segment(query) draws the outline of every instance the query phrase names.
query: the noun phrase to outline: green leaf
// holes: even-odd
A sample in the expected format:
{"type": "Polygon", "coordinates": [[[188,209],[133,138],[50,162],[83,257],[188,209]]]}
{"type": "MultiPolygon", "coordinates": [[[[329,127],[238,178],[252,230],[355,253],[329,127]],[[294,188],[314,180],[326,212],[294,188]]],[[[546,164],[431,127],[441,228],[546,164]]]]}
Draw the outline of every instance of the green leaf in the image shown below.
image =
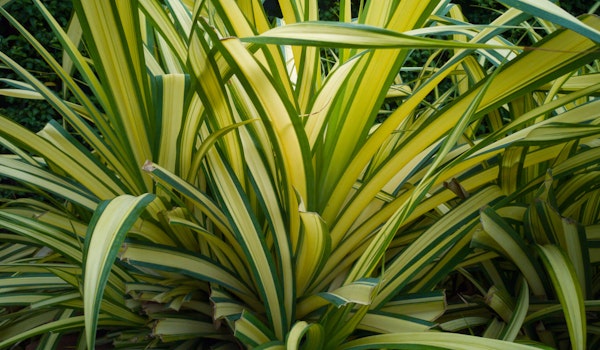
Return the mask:
{"type": "Polygon", "coordinates": [[[83,29],[83,35],[87,50],[94,62],[94,69],[98,76],[101,85],[95,85],[96,91],[102,91],[106,97],[103,106],[108,120],[114,131],[115,138],[123,140],[118,149],[127,169],[124,173],[129,175],[135,183],[138,193],[143,193],[147,189],[152,188],[151,180],[142,174],[139,165],[150,159],[154,159],[151,147],[153,139],[150,134],[157,126],[150,117],[151,113],[150,83],[146,68],[141,30],[141,20],[135,3],[113,3],[84,0],[74,2],[74,7],[83,29]]]}
{"type": "Polygon", "coordinates": [[[323,317],[322,323],[326,334],[331,335],[326,338],[326,342],[324,348],[337,348],[354,333],[368,311],[370,306],[366,305],[362,306],[358,306],[351,304],[347,304],[337,308],[333,307],[329,307],[327,312],[323,317]]]}
{"type": "Polygon", "coordinates": [[[246,299],[254,294],[235,273],[226,269],[210,260],[204,255],[197,256],[184,253],[181,250],[152,244],[142,243],[126,242],[123,248],[119,255],[120,259],[135,266],[147,267],[163,271],[176,272],[210,282],[214,282],[231,290],[241,297],[246,299]]]}
{"type": "MultiPolygon", "coordinates": [[[[48,332],[42,336],[38,345],[37,349],[42,350],[51,350],[57,348],[61,339],[61,333],[55,332],[48,332]]],[[[71,318],[75,311],[71,309],[65,309],[62,313],[57,320],[65,320],[71,318]]]]}
{"type": "Polygon", "coordinates": [[[537,262],[530,254],[530,249],[522,237],[499,215],[491,207],[485,207],[480,214],[480,220],[482,224],[483,230],[475,233],[472,243],[473,245],[495,250],[507,257],[520,269],[535,295],[539,297],[545,297],[546,293],[543,281],[540,277],[541,268],[537,262]]]}
{"type": "Polygon", "coordinates": [[[401,288],[407,284],[426,266],[470,231],[470,226],[474,225],[474,220],[480,208],[489,203],[497,200],[503,196],[499,188],[492,186],[481,190],[452,211],[445,215],[404,249],[391,264],[386,264],[383,274],[384,284],[376,297],[374,304],[381,307],[388,300],[401,288]]]}
{"type": "MultiPolygon", "coordinates": [[[[71,201],[80,205],[85,208],[92,210],[96,208],[98,198],[88,191],[79,185],[75,184],[54,172],[52,172],[40,167],[31,165],[24,162],[6,157],[0,156],[0,174],[9,178],[15,179],[63,198],[67,198],[71,201]]],[[[2,124],[4,118],[0,118],[0,127],[2,124]]]]}
{"type": "Polygon", "coordinates": [[[244,125],[259,120],[257,119],[252,119],[241,122],[233,124],[222,128],[210,134],[210,136],[203,141],[199,148],[195,151],[193,161],[191,162],[190,171],[187,179],[189,182],[193,182],[193,180],[197,175],[199,171],[201,162],[206,153],[210,147],[213,147],[215,142],[226,134],[244,125]]]}
{"type": "Polygon", "coordinates": [[[331,250],[331,240],[328,228],[326,224],[318,214],[313,212],[301,212],[300,215],[303,230],[301,231],[297,249],[295,271],[296,286],[298,295],[302,295],[307,287],[320,272],[329,257],[331,250]]]}
{"type": "Polygon", "coordinates": [[[179,147],[178,140],[185,121],[186,106],[185,99],[187,98],[189,87],[189,78],[183,74],[168,74],[155,77],[151,82],[152,84],[156,115],[155,120],[158,126],[156,134],[152,139],[158,140],[153,145],[153,153],[157,155],[156,162],[160,164],[165,168],[171,171],[176,171],[180,168],[179,164],[180,160],[177,156],[179,147]]]}
{"type": "Polygon", "coordinates": [[[196,207],[204,212],[207,216],[224,234],[228,234],[229,241],[234,241],[229,224],[225,215],[212,198],[202,191],[161,166],[152,162],[147,161],[143,166],[144,170],[152,175],[156,182],[170,189],[174,189],[193,202],[196,207]]]}
{"type": "Polygon", "coordinates": [[[371,278],[367,279],[361,279],[341,287],[333,291],[319,293],[318,295],[334,305],[338,307],[352,303],[362,305],[369,305],[372,301],[374,293],[379,284],[379,280],[371,278]]]}
{"type": "Polygon", "coordinates": [[[214,324],[211,322],[201,321],[188,318],[167,318],[156,321],[152,328],[152,336],[158,337],[165,342],[171,342],[202,337],[225,340],[230,340],[231,336],[223,329],[216,329],[214,324]]]}
{"type": "Polygon", "coordinates": [[[243,311],[239,319],[236,320],[234,324],[234,336],[249,346],[254,347],[276,340],[275,336],[271,330],[261,321],[255,316],[247,311],[243,311]]]}
{"type": "Polygon", "coordinates": [[[245,274],[246,270],[245,265],[236,251],[229,244],[213,233],[190,221],[177,217],[169,215],[169,224],[173,226],[183,226],[192,230],[198,234],[199,240],[204,241],[211,249],[213,254],[215,254],[215,259],[220,262],[223,266],[228,268],[233,271],[235,271],[243,277],[242,280],[249,280],[249,276],[245,274]]]}
{"type": "Polygon", "coordinates": [[[267,248],[266,241],[258,225],[257,219],[249,208],[248,199],[240,189],[240,184],[236,182],[227,166],[219,160],[212,158],[210,164],[214,169],[218,169],[216,173],[222,174],[219,179],[214,179],[219,189],[221,198],[229,216],[231,225],[238,241],[243,248],[258,290],[266,307],[270,310],[267,314],[272,325],[275,329],[278,337],[282,337],[285,329],[289,328],[290,305],[285,304],[281,281],[275,269],[274,256],[267,248]]]}
{"type": "Polygon", "coordinates": [[[365,314],[357,328],[371,332],[383,334],[402,332],[412,332],[427,331],[434,327],[437,324],[408,316],[377,311],[371,311],[365,314]]]}
{"type": "Polygon", "coordinates": [[[343,48],[408,48],[412,49],[423,48],[444,48],[519,49],[511,45],[494,45],[442,40],[419,37],[377,27],[361,24],[334,22],[301,22],[278,27],[257,36],[242,38],[242,41],[265,44],[316,46],[343,48]]]}
{"type": "Polygon", "coordinates": [[[557,5],[550,1],[546,0],[499,0],[509,6],[516,8],[537,17],[543,18],[586,36],[598,43],[600,43],[600,31],[583,23],[572,15],[557,5]]]}
{"type": "Polygon", "coordinates": [[[63,289],[69,285],[61,278],[52,274],[29,274],[23,273],[16,276],[3,276],[0,280],[0,289],[4,292],[8,292],[22,290],[55,289],[53,288],[63,289]]]}
{"type": "Polygon", "coordinates": [[[381,309],[381,311],[395,314],[404,315],[432,322],[444,314],[446,310],[446,297],[444,292],[436,291],[436,292],[401,295],[387,302],[381,309]]]}
{"type": "Polygon", "coordinates": [[[451,333],[435,332],[408,332],[404,333],[397,333],[369,336],[350,341],[339,348],[345,350],[374,349],[441,349],[464,350],[479,350],[483,349],[496,350],[512,349],[517,350],[531,350],[540,348],[521,344],[508,342],[492,339],[451,333]]]}
{"type": "Polygon", "coordinates": [[[568,330],[572,348],[581,350],[586,349],[586,341],[587,337],[586,330],[587,325],[583,295],[579,282],[572,263],[566,255],[557,246],[551,245],[537,245],[537,249],[549,275],[562,307],[567,323],[568,330]]]}
{"type": "Polygon", "coordinates": [[[304,321],[297,321],[292,327],[286,339],[286,345],[287,349],[320,349],[323,347],[325,340],[325,336],[323,326],[317,323],[308,323],[304,321]]]}
{"type": "Polygon", "coordinates": [[[510,341],[515,341],[522,327],[529,308],[529,288],[524,278],[520,282],[519,294],[515,303],[511,317],[506,326],[502,331],[499,339],[510,341]]]}
{"type": "Polygon", "coordinates": [[[269,76],[265,74],[258,61],[248,52],[240,41],[235,39],[221,41],[224,57],[230,65],[251,99],[255,102],[254,106],[263,120],[265,125],[269,125],[269,134],[277,152],[281,152],[283,167],[285,174],[285,179],[300,195],[308,204],[306,208],[311,209],[312,194],[307,191],[312,188],[312,170],[308,141],[302,127],[302,122],[296,112],[292,103],[278,86],[271,83],[269,76]]]}
{"type": "Polygon", "coordinates": [[[90,349],[94,348],[97,324],[106,284],[109,278],[117,254],[126,235],[147,205],[154,199],[153,195],[147,194],[137,197],[126,195],[121,196],[109,201],[101,202],[94,214],[89,226],[84,248],[83,265],[83,294],[87,344],[90,349]]]}
{"type": "MultiPolygon", "coordinates": [[[[81,331],[84,326],[84,316],[75,316],[67,318],[62,318],[57,320],[53,320],[57,314],[56,310],[51,311],[40,315],[40,317],[27,318],[17,324],[4,328],[0,333],[0,348],[5,348],[11,345],[36,336],[55,332],[59,333],[72,331],[81,331]]],[[[109,316],[101,314],[98,318],[98,323],[102,325],[118,327],[131,327],[131,323],[127,321],[115,320],[109,316]]]]}

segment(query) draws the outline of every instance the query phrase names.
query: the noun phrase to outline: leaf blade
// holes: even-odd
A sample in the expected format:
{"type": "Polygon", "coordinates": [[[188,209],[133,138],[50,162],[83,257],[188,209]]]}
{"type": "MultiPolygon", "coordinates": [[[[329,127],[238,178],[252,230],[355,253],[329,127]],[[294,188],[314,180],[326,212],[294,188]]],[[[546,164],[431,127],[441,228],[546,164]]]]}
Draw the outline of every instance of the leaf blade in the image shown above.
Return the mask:
{"type": "Polygon", "coordinates": [[[545,267],[551,278],[552,282],[557,294],[567,322],[567,326],[573,349],[578,349],[582,350],[586,348],[586,332],[587,324],[582,290],[574,268],[567,256],[556,246],[552,245],[537,245],[537,251],[539,252],[545,267]]]}
{"type": "Polygon", "coordinates": [[[95,335],[100,309],[105,287],[115,259],[119,249],[126,235],[144,209],[154,199],[153,195],[148,194],[137,197],[126,195],[117,197],[113,200],[102,202],[97,209],[90,223],[84,249],[83,270],[83,299],[84,303],[86,339],[88,348],[94,348],[95,340],[95,335]]]}

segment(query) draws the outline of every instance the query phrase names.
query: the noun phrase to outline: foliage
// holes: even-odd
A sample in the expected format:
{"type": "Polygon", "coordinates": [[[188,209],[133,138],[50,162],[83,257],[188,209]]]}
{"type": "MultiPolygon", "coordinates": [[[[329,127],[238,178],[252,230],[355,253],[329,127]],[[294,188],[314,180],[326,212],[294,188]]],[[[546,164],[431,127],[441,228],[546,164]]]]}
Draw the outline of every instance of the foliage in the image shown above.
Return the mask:
{"type": "MultiPolygon", "coordinates": [[[[14,30],[4,18],[0,18],[0,49],[33,73],[36,77],[50,86],[60,86],[60,80],[37,54],[33,48],[14,30]]],[[[19,123],[34,131],[40,130],[50,119],[60,119],[60,115],[45,102],[34,100],[26,100],[0,96],[0,113],[11,117],[19,123]]],[[[22,24],[58,59],[61,52],[59,44],[37,9],[30,5],[30,0],[14,0],[4,7],[22,24]]],[[[502,12],[503,6],[493,1],[482,2],[476,5],[469,1],[459,0],[453,2],[460,5],[471,23],[489,23],[502,12]],[[494,6],[499,12],[488,11],[489,6],[494,6]]],[[[71,1],[52,0],[43,2],[46,7],[64,28],[68,23],[72,12],[71,1]]],[[[339,10],[339,0],[319,0],[320,16],[321,20],[338,20],[339,10]]],[[[560,1],[561,6],[571,14],[579,15],[587,12],[592,6],[578,1],[560,1]]],[[[16,76],[8,70],[3,69],[0,73],[0,77],[12,79],[16,76]]],[[[360,0],[352,0],[352,8],[353,16],[357,15],[360,0]]],[[[417,64],[422,64],[425,60],[419,59],[417,64]]]]}
{"type": "Polygon", "coordinates": [[[60,62],[3,8],[0,12],[42,56],[60,79],[64,93],[58,94],[3,51],[0,59],[18,75],[1,94],[22,98],[44,99],[60,114],[65,124],[52,121],[35,134],[7,117],[0,117],[0,142],[11,152],[0,156],[0,176],[11,179],[38,198],[8,200],[0,209],[0,349],[20,343],[49,349],[75,333],[77,348],[107,345],[117,348],[280,348],[333,349],[397,348],[524,349],[551,347],[581,349],[597,346],[598,271],[597,250],[599,213],[598,164],[600,19],[589,15],[578,20],[545,1],[504,1],[511,7],[490,26],[470,25],[457,7],[446,1],[368,1],[353,24],[351,1],[340,1],[340,22],[318,22],[318,1],[280,1],[285,22],[269,22],[258,0],[157,1],[74,1],[77,18],[66,32],[39,0],[34,0],[70,59],[60,62]],[[502,33],[520,25],[530,34],[534,47],[519,47],[502,38],[502,33]],[[325,69],[320,48],[336,48],[336,62],[325,69]],[[424,50],[432,52],[421,67],[404,65],[424,50]]]}
{"type": "MultiPolygon", "coordinates": [[[[4,18],[0,18],[0,50],[19,62],[25,68],[50,87],[55,87],[55,92],[60,85],[60,80],[37,53],[17,31],[4,18]]],[[[0,113],[13,117],[16,121],[30,129],[36,131],[42,128],[45,123],[52,119],[61,118],[45,101],[27,100],[1,96],[0,101],[0,113]]],[[[58,59],[61,55],[60,44],[38,10],[30,3],[30,1],[11,1],[5,8],[14,15],[17,20],[21,23],[58,59]]],[[[68,1],[53,0],[45,2],[45,6],[54,14],[63,27],[67,25],[72,13],[72,4],[68,1]]],[[[13,79],[17,76],[8,69],[2,69],[0,75],[3,78],[13,79]]],[[[7,87],[5,83],[1,87],[7,87]]]]}
{"type": "MultiPolygon", "coordinates": [[[[12,27],[6,19],[0,16],[0,51],[4,52],[17,61],[41,81],[58,92],[61,85],[60,80],[37,53],[35,49],[12,27]]],[[[0,114],[8,116],[30,130],[38,131],[50,120],[54,119],[59,120],[60,116],[47,102],[39,100],[29,100],[0,96],[0,114]]],[[[58,60],[62,54],[60,44],[41,14],[30,1],[18,0],[6,4],[5,8],[13,14],[17,20],[22,23],[58,60]]],[[[72,6],[70,1],[51,0],[45,2],[45,6],[51,11],[62,26],[67,25],[72,13],[72,6]]],[[[6,179],[0,179],[0,197],[14,198],[24,194],[18,191],[13,191],[15,183],[6,179]]],[[[17,75],[5,67],[0,67],[0,78],[15,79],[17,75]]],[[[0,87],[7,88],[7,84],[0,82],[0,87]]],[[[0,152],[6,152],[5,148],[0,145],[0,152]]]]}
{"type": "MultiPolygon", "coordinates": [[[[456,0],[454,3],[461,6],[463,12],[471,23],[489,23],[496,17],[502,13],[507,8],[502,4],[492,0],[478,0],[474,1],[468,0],[456,0]]],[[[587,13],[592,9],[594,1],[587,1],[587,2],[568,0],[558,1],[558,2],[562,8],[571,14],[577,16],[587,13]]]]}
{"type": "MultiPolygon", "coordinates": [[[[463,13],[470,23],[490,23],[502,13],[506,10],[506,5],[500,2],[492,0],[457,0],[453,2],[461,7],[463,13]]],[[[592,1],[587,2],[566,0],[568,1],[559,1],[561,7],[574,16],[579,16],[586,13],[594,13],[594,5],[592,1]]],[[[522,45],[531,45],[531,43],[538,40],[529,38],[536,31],[525,30],[524,26],[520,26],[503,34],[507,39],[514,43],[519,43],[522,45]]],[[[531,21],[530,25],[535,26],[535,21],[531,21]]]]}

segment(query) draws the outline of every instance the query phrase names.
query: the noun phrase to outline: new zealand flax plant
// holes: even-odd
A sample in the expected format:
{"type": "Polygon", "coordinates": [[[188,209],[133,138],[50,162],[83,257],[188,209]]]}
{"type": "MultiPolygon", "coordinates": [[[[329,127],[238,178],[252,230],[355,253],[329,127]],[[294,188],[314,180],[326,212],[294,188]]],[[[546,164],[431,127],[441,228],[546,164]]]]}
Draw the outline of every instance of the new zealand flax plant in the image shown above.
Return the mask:
{"type": "Polygon", "coordinates": [[[353,19],[350,1],[340,0],[340,22],[319,22],[317,0],[280,0],[283,19],[268,20],[259,0],[75,0],[75,13],[68,28],[61,28],[39,0],[33,0],[61,43],[65,58],[60,63],[2,8],[0,12],[33,45],[63,82],[62,93],[55,92],[2,52],[0,61],[19,75],[1,94],[48,101],[63,117],[35,133],[0,116],[0,143],[11,152],[0,156],[0,176],[16,181],[27,196],[5,201],[0,208],[0,349],[21,346],[51,348],[73,338],[76,348],[171,349],[203,348],[317,349],[425,348],[468,349],[592,348],[598,345],[598,292],[600,122],[599,19],[592,15],[574,18],[549,1],[504,1],[507,10],[489,25],[468,24],[458,7],[447,1],[364,1],[353,19]],[[520,32],[532,45],[508,42],[502,34],[520,32]]]}

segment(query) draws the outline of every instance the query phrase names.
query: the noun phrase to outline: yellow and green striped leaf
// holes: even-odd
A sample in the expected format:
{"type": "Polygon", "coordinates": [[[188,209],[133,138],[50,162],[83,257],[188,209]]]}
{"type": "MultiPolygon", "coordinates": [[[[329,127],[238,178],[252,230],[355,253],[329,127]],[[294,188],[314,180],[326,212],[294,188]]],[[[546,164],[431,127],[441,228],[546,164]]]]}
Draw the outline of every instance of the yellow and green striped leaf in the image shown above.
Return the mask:
{"type": "Polygon", "coordinates": [[[600,43],[600,31],[597,29],[583,23],[572,15],[551,1],[545,0],[540,1],[528,0],[501,0],[501,2],[537,17],[543,18],[548,20],[586,36],[598,43],[600,43]]]}
{"type": "Polygon", "coordinates": [[[415,36],[373,26],[336,22],[302,22],[274,28],[257,36],[242,38],[243,41],[265,44],[274,44],[352,48],[408,48],[412,49],[425,48],[466,48],[489,49],[514,49],[519,48],[511,45],[493,45],[433,39],[415,36]]]}
{"type": "Polygon", "coordinates": [[[227,334],[223,329],[216,329],[213,323],[204,321],[194,320],[187,318],[166,318],[157,320],[152,328],[152,336],[159,337],[166,343],[177,341],[196,338],[200,336],[213,339],[230,340],[231,335],[227,334]]]}
{"type": "Polygon", "coordinates": [[[128,196],[121,196],[109,201],[101,202],[96,211],[90,223],[85,243],[83,259],[83,296],[85,316],[86,340],[89,349],[94,348],[95,340],[95,335],[105,287],[111,273],[113,264],[122,243],[128,232],[144,209],[155,197],[149,194],[138,197],[128,196]]]}
{"type": "Polygon", "coordinates": [[[518,334],[523,326],[529,307],[529,288],[527,284],[523,278],[520,284],[519,293],[516,300],[510,319],[507,324],[502,331],[500,335],[500,339],[509,341],[513,341],[517,338],[518,334]]]}
{"type": "Polygon", "coordinates": [[[300,217],[302,221],[302,230],[300,234],[296,256],[295,273],[296,286],[298,295],[302,295],[305,290],[319,273],[323,267],[330,255],[331,249],[331,240],[328,228],[326,224],[318,214],[313,212],[301,212],[300,217]]]}
{"type": "Polygon", "coordinates": [[[346,350],[370,349],[379,348],[395,349],[418,348],[475,350],[485,349],[496,350],[502,350],[508,348],[519,350],[530,350],[539,349],[539,347],[485,338],[453,333],[433,332],[408,332],[404,333],[397,333],[369,336],[355,340],[350,341],[339,348],[346,350]]]}
{"type": "Polygon", "coordinates": [[[325,335],[323,327],[318,323],[308,323],[304,321],[297,321],[292,327],[286,339],[286,349],[321,349],[325,341],[325,335]]]}
{"type": "Polygon", "coordinates": [[[264,323],[255,316],[247,311],[243,311],[239,318],[234,322],[234,336],[249,346],[256,347],[262,344],[266,344],[277,339],[274,333],[273,335],[272,329],[268,328],[264,323]]]}
{"type": "Polygon", "coordinates": [[[253,296],[252,290],[241,280],[236,276],[235,272],[230,271],[203,256],[197,256],[186,254],[172,248],[156,245],[127,242],[124,246],[122,251],[119,255],[120,259],[132,265],[146,267],[162,271],[172,272],[176,272],[210,282],[214,282],[228,288],[242,298],[247,298],[253,296]]]}
{"type": "Polygon", "coordinates": [[[572,263],[563,251],[554,245],[537,245],[537,249],[549,275],[565,316],[571,345],[573,349],[586,349],[586,344],[587,334],[586,330],[587,324],[582,290],[574,268],[572,263]]]}
{"type": "Polygon", "coordinates": [[[319,296],[337,307],[349,304],[349,303],[363,305],[370,305],[373,299],[374,294],[380,282],[376,279],[361,279],[332,291],[319,293],[319,296]]]}
{"type": "Polygon", "coordinates": [[[539,297],[544,297],[546,294],[545,285],[540,273],[541,269],[538,263],[530,253],[530,249],[523,238],[499,215],[491,207],[485,207],[480,214],[480,219],[483,230],[476,233],[473,238],[472,245],[495,250],[507,257],[520,269],[532,290],[533,294],[539,297]]]}

